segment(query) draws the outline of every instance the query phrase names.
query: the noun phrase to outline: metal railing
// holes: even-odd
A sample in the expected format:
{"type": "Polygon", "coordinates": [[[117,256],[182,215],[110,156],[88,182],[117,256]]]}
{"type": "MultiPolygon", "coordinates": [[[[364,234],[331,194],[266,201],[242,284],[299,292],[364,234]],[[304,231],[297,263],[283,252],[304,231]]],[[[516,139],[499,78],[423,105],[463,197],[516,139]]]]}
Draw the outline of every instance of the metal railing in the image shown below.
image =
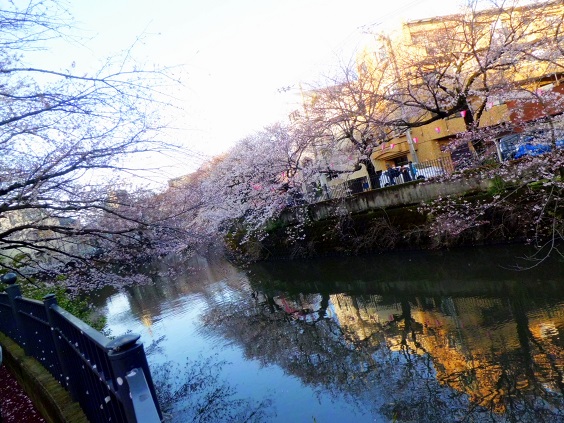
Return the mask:
{"type": "Polygon", "coordinates": [[[418,180],[426,180],[449,175],[454,171],[454,165],[450,157],[442,157],[430,160],[411,165],[414,167],[407,165],[397,167],[398,172],[391,179],[389,171],[377,171],[375,175],[369,178],[365,176],[347,180],[335,185],[323,184],[308,190],[301,195],[299,202],[294,202],[289,206],[298,206],[306,204],[313,204],[328,200],[343,199],[364,192],[386,187],[392,185],[397,185],[418,180]]]}
{"type": "Polygon", "coordinates": [[[418,176],[422,176],[426,179],[441,176],[445,176],[451,174],[454,170],[454,165],[450,157],[447,156],[418,163],[414,165],[416,170],[416,179],[418,176]]]}
{"type": "Polygon", "coordinates": [[[26,354],[33,357],[46,368],[59,383],[68,390],[74,401],[78,402],[90,422],[143,423],[162,422],[162,416],[143,347],[138,341],[140,335],[130,334],[111,340],[92,328],[82,321],[58,306],[54,294],[49,294],[40,301],[23,298],[19,286],[15,284],[16,278],[15,273],[2,276],[2,282],[8,285],[4,293],[0,293],[0,331],[19,344],[24,350],[26,354]]]}
{"type": "Polygon", "coordinates": [[[378,172],[376,178],[371,180],[371,183],[374,188],[383,188],[392,185],[397,185],[418,180],[425,180],[448,175],[454,171],[454,167],[452,161],[448,156],[439,158],[418,163],[411,166],[407,165],[396,167],[397,172],[393,173],[390,170],[378,172]]]}
{"type": "Polygon", "coordinates": [[[326,194],[327,194],[325,199],[333,199],[342,198],[346,197],[366,191],[370,189],[370,185],[368,183],[368,178],[366,177],[362,177],[344,181],[340,184],[328,187],[326,194]]]}

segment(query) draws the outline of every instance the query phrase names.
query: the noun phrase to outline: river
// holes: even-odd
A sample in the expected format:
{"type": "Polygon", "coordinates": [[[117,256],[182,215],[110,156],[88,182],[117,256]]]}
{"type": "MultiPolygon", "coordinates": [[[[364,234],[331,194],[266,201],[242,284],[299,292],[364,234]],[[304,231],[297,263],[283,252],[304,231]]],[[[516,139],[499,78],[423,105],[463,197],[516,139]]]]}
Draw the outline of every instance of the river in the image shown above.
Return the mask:
{"type": "Polygon", "coordinates": [[[240,269],[224,261],[193,260],[190,264],[169,263],[153,274],[154,283],[99,297],[98,304],[107,318],[107,329],[114,336],[130,331],[140,333],[168,421],[355,422],[564,422],[564,262],[553,257],[528,270],[515,270],[515,264],[528,267],[538,263],[521,259],[528,252],[521,247],[508,246],[433,252],[396,253],[382,255],[264,263],[240,269]]]}

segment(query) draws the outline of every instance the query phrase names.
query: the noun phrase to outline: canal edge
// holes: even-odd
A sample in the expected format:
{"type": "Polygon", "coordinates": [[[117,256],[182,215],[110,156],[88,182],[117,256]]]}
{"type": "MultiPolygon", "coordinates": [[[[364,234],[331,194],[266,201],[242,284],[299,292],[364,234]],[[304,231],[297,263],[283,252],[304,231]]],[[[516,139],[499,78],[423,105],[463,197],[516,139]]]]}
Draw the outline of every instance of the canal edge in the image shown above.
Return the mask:
{"type": "Polygon", "coordinates": [[[49,423],[88,423],[86,416],[78,403],[72,401],[70,395],[37,360],[26,355],[22,348],[0,331],[0,344],[3,350],[3,363],[14,376],[22,388],[31,400],[43,418],[49,423]]]}

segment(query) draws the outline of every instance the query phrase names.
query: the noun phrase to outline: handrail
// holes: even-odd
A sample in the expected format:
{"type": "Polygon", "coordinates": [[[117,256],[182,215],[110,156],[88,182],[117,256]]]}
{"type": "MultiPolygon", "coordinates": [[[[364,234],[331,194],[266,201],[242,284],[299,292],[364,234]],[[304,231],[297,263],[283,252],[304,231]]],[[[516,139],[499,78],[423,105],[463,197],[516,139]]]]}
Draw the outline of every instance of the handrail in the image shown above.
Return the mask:
{"type": "Polygon", "coordinates": [[[2,277],[2,283],[9,283],[4,293],[0,293],[0,331],[20,345],[28,356],[32,356],[51,373],[80,405],[89,420],[94,423],[111,421],[121,423],[156,423],[162,421],[162,415],[142,344],[138,340],[140,335],[128,334],[111,340],[62,308],[58,306],[54,294],[49,294],[43,298],[43,302],[22,297],[20,288],[15,283],[15,275],[9,274],[2,277]]]}

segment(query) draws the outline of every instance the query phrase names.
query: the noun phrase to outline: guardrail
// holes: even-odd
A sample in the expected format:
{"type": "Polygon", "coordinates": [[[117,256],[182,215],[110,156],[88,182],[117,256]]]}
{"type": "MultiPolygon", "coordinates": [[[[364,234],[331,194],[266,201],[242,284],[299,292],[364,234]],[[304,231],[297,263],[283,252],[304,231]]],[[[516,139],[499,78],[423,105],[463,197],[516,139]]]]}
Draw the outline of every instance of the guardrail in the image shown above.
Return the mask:
{"type": "Polygon", "coordinates": [[[309,204],[313,204],[328,200],[343,199],[364,192],[386,187],[392,185],[397,185],[418,180],[425,180],[450,175],[454,170],[454,165],[450,157],[445,156],[415,164],[411,167],[407,165],[397,167],[398,173],[390,178],[390,171],[377,171],[376,174],[370,177],[364,176],[352,179],[343,179],[342,182],[333,185],[325,184],[321,185],[317,189],[306,192],[298,199],[300,200],[287,205],[291,207],[309,204]]]}
{"type": "Polygon", "coordinates": [[[329,199],[333,199],[344,198],[370,189],[370,186],[368,182],[368,177],[365,176],[358,178],[344,181],[340,184],[328,187],[324,200],[329,199]]]}
{"type": "Polygon", "coordinates": [[[135,334],[124,335],[113,340],[109,339],[57,305],[55,295],[49,294],[40,301],[22,298],[20,287],[16,283],[16,274],[9,274],[2,276],[2,282],[8,285],[4,293],[0,293],[0,331],[20,345],[28,355],[33,357],[46,368],[59,383],[68,390],[73,400],[79,403],[90,422],[143,423],[156,423],[162,421],[162,416],[143,347],[138,341],[140,336],[135,334]]]}

